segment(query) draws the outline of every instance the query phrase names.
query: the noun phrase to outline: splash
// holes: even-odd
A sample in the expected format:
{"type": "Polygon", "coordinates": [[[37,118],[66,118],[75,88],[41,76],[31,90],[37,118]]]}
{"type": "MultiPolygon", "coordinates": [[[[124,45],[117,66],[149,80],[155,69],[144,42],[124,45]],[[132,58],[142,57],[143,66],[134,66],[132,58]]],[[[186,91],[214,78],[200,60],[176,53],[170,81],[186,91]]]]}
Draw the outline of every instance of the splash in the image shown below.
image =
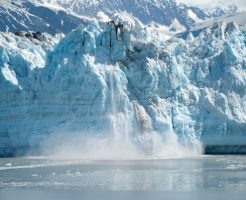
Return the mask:
{"type": "Polygon", "coordinates": [[[177,139],[173,138],[169,138],[169,140],[165,140],[159,134],[155,133],[149,133],[145,135],[140,136],[127,141],[115,141],[111,134],[106,134],[103,136],[95,136],[95,134],[75,133],[60,133],[58,137],[56,133],[55,135],[49,137],[47,141],[42,145],[42,154],[46,156],[58,159],[75,159],[98,160],[125,160],[148,159],[163,159],[180,158],[195,157],[201,155],[202,151],[201,144],[199,143],[195,144],[187,145],[180,143],[177,139]]]}

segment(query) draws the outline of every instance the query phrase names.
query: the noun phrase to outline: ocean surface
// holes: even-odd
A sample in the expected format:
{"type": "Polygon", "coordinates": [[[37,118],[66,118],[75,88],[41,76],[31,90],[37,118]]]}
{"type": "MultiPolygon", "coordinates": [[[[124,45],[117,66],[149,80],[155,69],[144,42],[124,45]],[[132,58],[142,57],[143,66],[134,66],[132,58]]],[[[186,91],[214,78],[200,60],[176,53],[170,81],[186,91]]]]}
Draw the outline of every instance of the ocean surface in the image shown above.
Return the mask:
{"type": "Polygon", "coordinates": [[[228,197],[227,193],[232,193],[241,199],[246,199],[246,156],[200,156],[195,158],[152,160],[121,160],[117,161],[103,160],[99,161],[81,160],[60,160],[48,158],[16,158],[0,159],[0,199],[29,199],[24,196],[27,195],[31,199],[49,199],[41,196],[45,194],[62,195],[62,198],[55,196],[59,199],[69,199],[69,196],[77,194],[78,199],[89,199],[93,200],[100,199],[172,199],[173,194],[182,196],[182,199],[192,199],[189,194],[194,193],[200,197],[204,197],[208,194],[219,193],[228,197]]]}

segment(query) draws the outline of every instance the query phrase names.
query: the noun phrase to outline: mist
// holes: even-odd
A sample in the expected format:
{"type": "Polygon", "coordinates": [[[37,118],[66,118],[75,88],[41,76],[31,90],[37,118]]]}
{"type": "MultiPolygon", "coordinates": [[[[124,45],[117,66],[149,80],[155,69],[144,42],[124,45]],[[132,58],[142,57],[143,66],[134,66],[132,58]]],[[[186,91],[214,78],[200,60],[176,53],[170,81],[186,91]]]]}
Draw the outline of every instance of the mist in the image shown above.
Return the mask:
{"type": "Polygon", "coordinates": [[[67,133],[55,132],[49,136],[46,141],[42,142],[40,146],[41,151],[41,155],[57,159],[75,159],[98,160],[120,160],[153,159],[159,159],[180,158],[198,156],[202,154],[202,144],[198,141],[185,143],[181,143],[175,135],[173,134],[162,136],[154,132],[142,134],[137,134],[138,136],[126,140],[123,138],[118,138],[116,142],[114,135],[116,134],[108,133],[103,134],[93,133],[85,133],[81,132],[67,133]]]}

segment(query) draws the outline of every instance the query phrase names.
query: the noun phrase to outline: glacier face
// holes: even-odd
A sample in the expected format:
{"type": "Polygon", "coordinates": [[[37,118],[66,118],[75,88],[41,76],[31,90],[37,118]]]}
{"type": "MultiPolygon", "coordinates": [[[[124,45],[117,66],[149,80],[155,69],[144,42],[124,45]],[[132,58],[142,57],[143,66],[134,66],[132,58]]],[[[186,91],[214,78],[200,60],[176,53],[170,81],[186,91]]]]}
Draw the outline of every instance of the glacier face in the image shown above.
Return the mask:
{"type": "Polygon", "coordinates": [[[200,141],[206,144],[245,144],[246,140],[245,132],[246,128],[246,75],[245,46],[246,36],[245,27],[232,23],[216,23],[211,27],[205,29],[195,38],[191,31],[185,39],[174,37],[167,41],[158,40],[146,31],[145,27],[138,19],[133,19],[130,24],[123,21],[120,25],[112,23],[100,26],[95,22],[85,27],[82,25],[61,39],[46,35],[38,44],[27,38],[14,35],[10,33],[1,33],[0,40],[0,147],[1,156],[21,153],[29,149],[34,149],[49,138],[70,137],[82,136],[82,140],[90,135],[95,135],[101,139],[106,135],[112,138],[118,145],[118,141],[129,141],[142,147],[147,152],[156,150],[156,141],[163,140],[157,146],[171,144],[175,140],[185,145],[192,146],[200,141]]]}

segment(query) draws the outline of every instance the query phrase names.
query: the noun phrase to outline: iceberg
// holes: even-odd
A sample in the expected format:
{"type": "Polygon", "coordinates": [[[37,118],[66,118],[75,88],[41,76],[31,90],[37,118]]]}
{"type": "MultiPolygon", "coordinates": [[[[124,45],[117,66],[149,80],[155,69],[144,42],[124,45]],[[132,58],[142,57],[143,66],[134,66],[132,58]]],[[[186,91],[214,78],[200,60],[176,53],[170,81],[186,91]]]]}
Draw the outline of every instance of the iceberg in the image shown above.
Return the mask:
{"type": "Polygon", "coordinates": [[[64,37],[55,37],[45,34],[42,40],[37,42],[32,39],[7,33],[0,33],[0,155],[18,155],[28,151],[45,147],[58,145],[66,141],[88,148],[97,146],[96,154],[100,154],[112,141],[115,146],[111,151],[122,148],[121,154],[127,153],[122,149],[133,149],[142,155],[166,156],[170,152],[175,152],[179,155],[183,152],[190,153],[190,149],[200,152],[201,148],[200,144],[209,145],[231,145],[246,144],[246,59],[245,52],[246,31],[245,27],[234,23],[217,23],[200,31],[197,36],[190,32],[187,37],[173,37],[168,40],[156,39],[139,20],[133,18],[129,21],[122,18],[103,25],[94,22],[86,26],[81,25],[64,37]],[[85,138],[90,138],[91,143],[84,144],[85,138]]]}

